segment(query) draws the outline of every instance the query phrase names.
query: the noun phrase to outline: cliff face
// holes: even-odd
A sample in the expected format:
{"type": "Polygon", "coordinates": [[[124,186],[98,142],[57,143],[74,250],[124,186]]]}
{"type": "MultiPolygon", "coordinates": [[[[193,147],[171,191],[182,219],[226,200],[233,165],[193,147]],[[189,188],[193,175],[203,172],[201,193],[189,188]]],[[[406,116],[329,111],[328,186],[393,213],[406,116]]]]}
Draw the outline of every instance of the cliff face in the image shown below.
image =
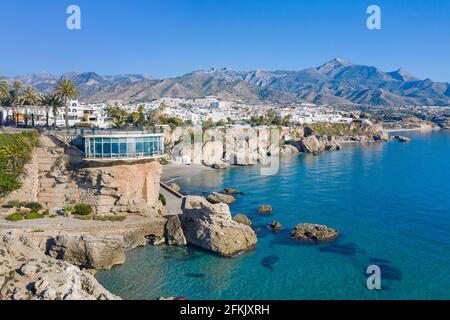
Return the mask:
{"type": "Polygon", "coordinates": [[[162,172],[162,166],[157,162],[149,162],[151,163],[137,164],[129,165],[129,164],[106,167],[80,169],[77,175],[78,191],[80,202],[92,205],[98,214],[119,214],[138,213],[145,214],[157,209],[158,205],[160,176],[162,172]]]}
{"type": "Polygon", "coordinates": [[[26,165],[22,188],[10,194],[6,200],[34,201],[40,203],[48,208],[62,208],[68,204],[83,203],[92,205],[95,213],[102,215],[114,214],[118,215],[137,214],[150,214],[160,209],[158,200],[160,176],[162,172],[162,166],[157,162],[152,162],[133,164],[122,164],[109,166],[87,167],[80,160],[80,155],[72,150],[67,150],[48,136],[42,135],[39,144],[34,153],[32,162],[26,165]]]}

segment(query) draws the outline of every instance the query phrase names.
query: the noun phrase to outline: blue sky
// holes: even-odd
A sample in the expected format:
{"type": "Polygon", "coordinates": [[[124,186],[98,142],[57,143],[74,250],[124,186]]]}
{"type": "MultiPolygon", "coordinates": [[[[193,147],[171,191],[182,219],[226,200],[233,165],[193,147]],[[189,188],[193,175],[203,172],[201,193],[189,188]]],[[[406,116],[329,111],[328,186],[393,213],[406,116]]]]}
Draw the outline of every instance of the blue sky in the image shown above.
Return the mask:
{"type": "Polygon", "coordinates": [[[422,78],[428,77],[437,81],[450,81],[450,0],[406,0],[368,1],[334,0],[154,0],[42,0],[38,1],[20,0],[0,0],[0,28],[3,32],[0,48],[0,74],[9,76],[31,72],[47,71],[58,74],[68,71],[94,71],[101,74],[140,73],[160,77],[177,76],[194,70],[215,67],[228,67],[238,69],[296,70],[319,65],[337,56],[354,63],[374,65],[388,72],[401,67],[422,78]],[[371,4],[380,5],[382,12],[382,30],[369,31],[366,27],[366,8],[371,4]],[[82,12],[82,30],[70,31],[65,27],[67,16],[66,9],[69,4],[80,5],[82,12]]]}

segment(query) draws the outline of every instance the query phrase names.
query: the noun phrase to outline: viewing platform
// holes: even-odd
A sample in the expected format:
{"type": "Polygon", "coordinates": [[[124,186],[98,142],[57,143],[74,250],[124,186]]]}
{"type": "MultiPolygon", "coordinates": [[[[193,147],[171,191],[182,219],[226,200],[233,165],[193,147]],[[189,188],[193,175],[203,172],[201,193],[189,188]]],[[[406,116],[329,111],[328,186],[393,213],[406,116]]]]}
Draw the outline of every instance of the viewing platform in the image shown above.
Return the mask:
{"type": "Polygon", "coordinates": [[[80,130],[81,143],[84,153],[84,161],[114,161],[118,160],[125,161],[132,161],[150,159],[157,159],[165,155],[164,144],[164,130],[160,127],[159,129],[149,130],[104,130],[86,129],[80,130]]]}

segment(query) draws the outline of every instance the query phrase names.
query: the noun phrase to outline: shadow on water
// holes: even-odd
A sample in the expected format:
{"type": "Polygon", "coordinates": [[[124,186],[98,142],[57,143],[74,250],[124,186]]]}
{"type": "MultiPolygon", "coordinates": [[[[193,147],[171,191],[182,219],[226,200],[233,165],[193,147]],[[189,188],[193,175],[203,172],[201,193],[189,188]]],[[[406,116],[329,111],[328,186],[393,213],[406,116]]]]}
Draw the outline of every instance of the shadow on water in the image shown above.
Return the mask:
{"type": "MultiPolygon", "coordinates": [[[[402,281],[402,274],[401,270],[394,267],[393,266],[386,263],[377,263],[374,261],[386,261],[388,260],[380,259],[370,259],[370,261],[380,267],[381,273],[381,278],[382,280],[395,281],[402,281]]],[[[366,270],[364,270],[364,274],[366,275],[366,270]]]]}
{"type": "Polygon", "coordinates": [[[206,277],[207,276],[203,273],[186,273],[185,275],[186,277],[195,278],[197,279],[206,277]]]}
{"type": "Polygon", "coordinates": [[[359,253],[363,253],[355,243],[343,243],[338,240],[338,241],[325,244],[320,246],[318,249],[320,252],[331,253],[340,255],[345,256],[353,256],[359,253]]]}
{"type": "Polygon", "coordinates": [[[279,260],[280,259],[279,256],[276,255],[273,255],[265,257],[261,260],[261,264],[263,267],[273,271],[274,269],[273,267],[275,263],[277,263],[279,260]]]}

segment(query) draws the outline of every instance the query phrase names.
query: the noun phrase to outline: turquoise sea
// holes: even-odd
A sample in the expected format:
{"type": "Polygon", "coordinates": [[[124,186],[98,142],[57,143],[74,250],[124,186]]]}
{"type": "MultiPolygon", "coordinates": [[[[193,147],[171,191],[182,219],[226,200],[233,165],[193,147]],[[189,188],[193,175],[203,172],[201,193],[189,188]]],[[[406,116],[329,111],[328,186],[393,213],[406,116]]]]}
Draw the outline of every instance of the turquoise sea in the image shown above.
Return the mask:
{"type": "Polygon", "coordinates": [[[282,159],[279,172],[275,176],[261,177],[259,167],[241,167],[223,171],[215,171],[179,181],[185,193],[200,195],[230,186],[245,192],[231,208],[233,214],[244,213],[250,217],[258,231],[257,250],[235,258],[220,258],[203,251],[191,248],[156,247],[148,246],[128,253],[126,263],[109,271],[98,273],[96,277],[108,289],[126,299],[153,299],[163,296],[185,296],[190,299],[450,299],[450,131],[423,133],[404,133],[414,141],[404,144],[396,142],[360,145],[345,145],[343,150],[326,152],[318,156],[300,155],[282,159]],[[324,224],[339,229],[342,235],[336,242],[318,245],[304,244],[289,240],[289,232],[295,224],[306,222],[324,224]],[[366,287],[366,270],[369,265],[379,265],[382,272],[382,290],[369,291],[366,287]],[[275,211],[271,217],[259,217],[256,210],[261,204],[271,204],[275,211]],[[274,219],[280,221],[286,229],[275,235],[264,227],[274,219]]]}

